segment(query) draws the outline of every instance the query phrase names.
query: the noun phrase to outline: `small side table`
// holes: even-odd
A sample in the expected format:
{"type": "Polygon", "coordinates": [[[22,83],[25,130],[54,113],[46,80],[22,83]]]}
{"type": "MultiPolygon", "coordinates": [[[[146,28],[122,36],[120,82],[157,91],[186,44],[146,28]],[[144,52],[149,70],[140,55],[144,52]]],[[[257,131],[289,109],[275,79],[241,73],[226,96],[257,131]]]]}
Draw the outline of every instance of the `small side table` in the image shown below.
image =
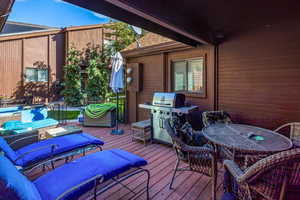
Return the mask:
{"type": "Polygon", "coordinates": [[[144,145],[146,145],[146,142],[149,140],[151,140],[151,123],[150,119],[148,120],[147,120],[136,122],[131,124],[132,138],[132,140],[136,139],[144,142],[144,145]]]}
{"type": "Polygon", "coordinates": [[[45,137],[41,139],[47,139],[60,136],[71,134],[77,133],[81,133],[82,132],[81,128],[80,128],[76,126],[63,126],[65,127],[60,127],[46,130],[44,136],[45,137]]]}

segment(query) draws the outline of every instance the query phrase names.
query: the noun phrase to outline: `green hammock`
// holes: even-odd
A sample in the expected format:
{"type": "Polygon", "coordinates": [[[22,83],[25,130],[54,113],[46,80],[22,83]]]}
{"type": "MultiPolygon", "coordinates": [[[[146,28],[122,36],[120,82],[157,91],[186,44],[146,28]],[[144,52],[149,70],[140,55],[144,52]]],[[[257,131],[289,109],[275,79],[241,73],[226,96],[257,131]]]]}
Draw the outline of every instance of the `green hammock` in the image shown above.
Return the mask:
{"type": "Polygon", "coordinates": [[[89,117],[93,119],[100,118],[104,116],[107,112],[112,110],[116,108],[116,104],[112,103],[105,103],[101,104],[92,104],[88,105],[85,109],[85,114],[89,117]]]}

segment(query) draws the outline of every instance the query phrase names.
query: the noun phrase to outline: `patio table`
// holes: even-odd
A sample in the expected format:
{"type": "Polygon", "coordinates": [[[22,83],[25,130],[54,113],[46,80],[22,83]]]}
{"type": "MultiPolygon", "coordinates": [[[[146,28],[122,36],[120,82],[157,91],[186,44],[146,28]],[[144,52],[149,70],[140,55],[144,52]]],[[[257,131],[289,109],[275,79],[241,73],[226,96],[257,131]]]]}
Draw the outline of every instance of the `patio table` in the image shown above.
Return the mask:
{"type": "MultiPolygon", "coordinates": [[[[233,159],[235,159],[235,152],[241,152],[246,155],[269,155],[278,152],[290,149],[293,145],[292,141],[288,138],[273,131],[266,129],[254,126],[239,124],[216,124],[210,126],[203,129],[203,133],[204,137],[210,141],[213,145],[219,149],[218,147],[225,147],[233,152],[233,159]]],[[[245,161],[247,166],[247,158],[245,161]]]]}

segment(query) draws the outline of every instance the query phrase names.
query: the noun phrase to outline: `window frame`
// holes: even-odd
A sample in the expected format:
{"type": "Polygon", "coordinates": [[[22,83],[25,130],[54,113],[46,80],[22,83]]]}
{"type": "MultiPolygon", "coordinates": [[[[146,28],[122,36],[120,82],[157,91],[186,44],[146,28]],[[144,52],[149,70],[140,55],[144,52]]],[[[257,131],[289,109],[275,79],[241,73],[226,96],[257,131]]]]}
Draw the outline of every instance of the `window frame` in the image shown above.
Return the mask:
{"type": "Polygon", "coordinates": [[[170,73],[171,83],[171,91],[185,94],[187,96],[193,97],[206,98],[207,88],[207,75],[206,56],[204,55],[202,56],[194,57],[190,58],[178,59],[172,59],[170,62],[170,69],[171,75],[170,73]],[[203,77],[202,82],[203,86],[203,90],[202,92],[198,92],[188,91],[188,70],[189,62],[196,60],[203,60],[203,77]],[[176,92],[174,88],[175,86],[174,64],[177,62],[185,62],[186,74],[186,84],[187,90],[177,91],[176,92]]]}
{"type": "Polygon", "coordinates": [[[49,69],[47,68],[41,68],[29,67],[25,67],[25,71],[24,76],[25,74],[25,80],[23,80],[27,83],[31,83],[29,82],[36,83],[48,83],[49,81],[49,69]],[[39,78],[39,73],[38,71],[41,70],[46,70],[47,72],[47,80],[45,81],[40,81],[39,78]],[[36,76],[34,81],[31,80],[27,80],[27,69],[29,69],[34,70],[35,76],[36,76]]]}

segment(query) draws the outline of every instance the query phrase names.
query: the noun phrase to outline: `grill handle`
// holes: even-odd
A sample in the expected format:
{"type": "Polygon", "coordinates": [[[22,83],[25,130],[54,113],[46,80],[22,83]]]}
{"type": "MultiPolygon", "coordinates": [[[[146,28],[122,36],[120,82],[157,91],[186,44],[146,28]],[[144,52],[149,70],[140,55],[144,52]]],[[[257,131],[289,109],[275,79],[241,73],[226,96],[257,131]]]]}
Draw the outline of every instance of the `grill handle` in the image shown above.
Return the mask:
{"type": "Polygon", "coordinates": [[[163,119],[164,118],[160,118],[159,121],[159,127],[163,129],[164,128],[163,119]]]}

